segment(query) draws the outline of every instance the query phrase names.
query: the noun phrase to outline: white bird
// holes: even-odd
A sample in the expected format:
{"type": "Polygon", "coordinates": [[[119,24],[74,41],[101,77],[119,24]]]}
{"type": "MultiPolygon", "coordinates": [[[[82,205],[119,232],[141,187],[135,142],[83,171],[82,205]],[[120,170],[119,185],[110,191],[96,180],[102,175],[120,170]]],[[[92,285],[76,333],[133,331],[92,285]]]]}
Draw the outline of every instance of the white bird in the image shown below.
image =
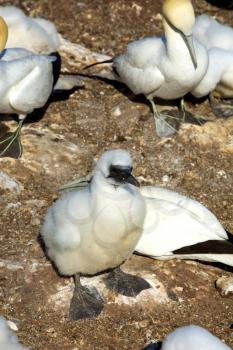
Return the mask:
{"type": "Polygon", "coordinates": [[[151,344],[147,346],[144,350],[233,350],[225,344],[217,337],[204,328],[199,326],[193,325],[188,326],[180,327],[175,330],[168,335],[165,339],[161,345],[161,343],[157,344],[151,344]]]}
{"type": "MultiPolygon", "coordinates": [[[[15,48],[17,47],[24,48],[38,54],[47,54],[59,51],[74,57],[77,61],[85,64],[103,60],[109,58],[109,56],[93,52],[79,44],[73,43],[63,38],[61,34],[59,34],[55,26],[51,21],[41,18],[35,18],[28,16],[26,16],[22,10],[14,6],[0,6],[0,14],[5,20],[9,29],[9,35],[6,47],[9,48],[15,48]]],[[[73,64],[71,60],[68,63],[73,64]]]]}
{"type": "Polygon", "coordinates": [[[157,112],[155,104],[153,100],[155,97],[167,100],[180,98],[192,90],[201,80],[205,74],[208,66],[208,56],[205,47],[193,37],[192,32],[195,21],[195,16],[193,7],[190,0],[165,0],[162,8],[163,24],[165,36],[150,37],[128,43],[126,53],[106,62],[113,62],[113,67],[118,76],[117,79],[127,85],[134,94],[143,94],[149,101],[152,107],[153,113],[155,120],[157,133],[161,138],[175,131],[174,128],[168,126],[166,121],[162,115],[157,112]]]}
{"type": "Polygon", "coordinates": [[[4,317],[0,316],[0,349],[3,350],[28,350],[30,349],[20,344],[17,337],[14,333],[10,328],[9,323],[4,317]]]}
{"type": "MultiPolygon", "coordinates": [[[[94,275],[105,270],[119,266],[133,251],[141,235],[145,212],[145,206],[144,201],[138,189],[138,182],[132,175],[132,161],[128,152],[124,150],[112,150],[106,152],[100,157],[94,170],[91,182],[83,189],[66,193],[49,209],[41,230],[41,234],[46,246],[48,256],[54,263],[61,275],[70,276],[75,275],[75,289],[73,298],[71,302],[70,315],[71,319],[77,319],[97,316],[103,308],[103,301],[97,290],[91,291],[80,284],[80,274],[94,275]]],[[[110,276],[106,281],[106,285],[117,291],[130,296],[135,296],[142,290],[151,286],[141,278],[125,274],[118,268],[110,276]]]]}
{"type": "MultiPolygon", "coordinates": [[[[233,98],[233,78],[232,80],[233,72],[233,29],[229,26],[222,24],[215,19],[206,15],[202,15],[197,18],[193,30],[194,37],[203,44],[207,48],[209,57],[209,65],[206,74],[200,82],[191,92],[197,98],[209,95],[210,93],[211,101],[214,102],[213,97],[222,98],[233,98]]],[[[230,102],[226,103],[222,102],[222,108],[220,103],[215,108],[212,102],[213,111],[216,112],[220,111],[223,116],[232,115],[232,106],[229,106],[230,102]]]]}
{"type": "Polygon", "coordinates": [[[23,123],[27,115],[31,113],[36,109],[43,107],[47,102],[53,91],[58,89],[69,90],[76,86],[82,85],[81,78],[76,76],[59,76],[60,70],[59,61],[57,65],[58,71],[54,80],[53,64],[56,64],[57,55],[37,55],[27,50],[18,48],[12,49],[4,49],[7,38],[7,25],[1,16],[0,19],[0,72],[1,76],[0,87],[0,114],[18,114],[19,123],[17,129],[11,136],[0,142],[3,145],[7,144],[0,154],[1,157],[11,146],[15,140],[19,140],[20,152],[19,157],[21,154],[20,134],[23,123]]]}
{"type": "Polygon", "coordinates": [[[22,10],[13,6],[0,6],[0,16],[3,17],[7,24],[8,28],[9,36],[8,34],[7,48],[24,48],[32,52],[36,53],[47,54],[55,52],[58,48],[60,44],[59,40],[59,36],[57,31],[55,25],[51,22],[42,18],[32,18],[25,15],[22,10]]]}
{"type": "Polygon", "coordinates": [[[213,262],[219,262],[233,267],[233,243],[229,240],[230,234],[226,232],[214,214],[207,209],[204,205],[188,197],[167,189],[151,186],[143,186],[140,191],[146,203],[146,214],[144,222],[143,233],[135,249],[139,253],[149,256],[153,258],[163,260],[176,258],[183,259],[194,259],[213,262]]]}
{"type": "MultiPolygon", "coordinates": [[[[216,262],[222,263],[233,267],[233,238],[232,234],[226,231],[212,212],[199,202],[177,192],[164,188],[153,186],[144,186],[140,188],[140,192],[144,199],[146,206],[146,210],[145,219],[143,225],[143,232],[139,240],[135,249],[136,252],[156,259],[165,260],[177,258],[182,259],[195,259],[203,261],[216,262]]],[[[61,190],[76,189],[86,186],[91,179],[90,175],[85,178],[82,178],[67,184],[59,189],[61,190]]]]}

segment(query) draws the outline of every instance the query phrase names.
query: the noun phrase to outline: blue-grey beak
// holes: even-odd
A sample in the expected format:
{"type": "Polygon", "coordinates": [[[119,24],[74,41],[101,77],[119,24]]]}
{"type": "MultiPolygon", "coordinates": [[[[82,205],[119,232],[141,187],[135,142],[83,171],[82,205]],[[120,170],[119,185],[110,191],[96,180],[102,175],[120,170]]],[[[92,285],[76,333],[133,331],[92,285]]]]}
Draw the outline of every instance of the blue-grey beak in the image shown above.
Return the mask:
{"type": "Polygon", "coordinates": [[[193,63],[195,70],[197,67],[197,62],[195,50],[193,41],[193,37],[192,34],[188,35],[185,35],[185,34],[181,32],[181,34],[185,43],[187,47],[192,60],[192,64],[193,63]]]}

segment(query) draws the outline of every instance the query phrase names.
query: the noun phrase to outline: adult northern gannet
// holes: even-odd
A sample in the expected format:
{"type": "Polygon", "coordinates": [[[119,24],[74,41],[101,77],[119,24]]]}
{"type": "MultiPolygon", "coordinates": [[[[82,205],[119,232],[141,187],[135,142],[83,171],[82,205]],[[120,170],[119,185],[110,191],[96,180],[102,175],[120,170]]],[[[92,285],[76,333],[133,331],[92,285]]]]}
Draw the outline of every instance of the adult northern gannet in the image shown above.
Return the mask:
{"type": "MultiPolygon", "coordinates": [[[[80,284],[80,274],[93,275],[108,269],[116,268],[132,253],[141,235],[145,213],[145,203],[138,189],[139,184],[132,174],[132,161],[128,152],[124,150],[113,150],[105,152],[100,158],[94,170],[92,180],[84,189],[67,192],[48,210],[41,232],[49,257],[55,264],[61,275],[74,276],[75,284],[74,295],[71,302],[70,313],[71,320],[93,317],[99,314],[103,307],[103,299],[96,290],[90,290],[80,284]]],[[[149,284],[141,278],[123,273],[118,267],[106,281],[106,286],[129,296],[136,296],[141,290],[150,288],[149,284]]]]}
{"type": "Polygon", "coordinates": [[[135,249],[138,253],[162,260],[177,258],[182,259],[194,259],[213,262],[219,262],[233,267],[233,241],[229,234],[224,229],[214,214],[209,211],[204,205],[188,197],[167,189],[150,186],[143,186],[140,191],[146,203],[146,214],[144,222],[143,233],[135,249]]]}
{"type": "Polygon", "coordinates": [[[53,64],[56,64],[57,57],[55,54],[47,55],[37,55],[27,50],[18,48],[12,49],[4,49],[7,39],[8,29],[6,23],[2,17],[0,17],[0,72],[1,76],[0,87],[0,114],[18,114],[19,122],[17,129],[12,135],[5,139],[0,141],[0,144],[5,148],[1,151],[0,156],[4,155],[11,146],[15,140],[19,140],[20,154],[21,156],[21,148],[20,135],[22,126],[26,116],[35,110],[44,106],[47,102],[53,91],[57,90],[69,90],[76,86],[84,85],[79,76],[59,76],[60,72],[60,63],[57,64],[57,70],[54,75],[54,68],[53,64]]]}
{"type": "Polygon", "coordinates": [[[199,326],[193,325],[188,326],[180,327],[175,330],[168,335],[162,343],[161,342],[148,345],[144,350],[233,350],[225,344],[217,337],[204,328],[199,326]]]}
{"type": "Polygon", "coordinates": [[[10,322],[5,319],[5,318],[1,316],[0,319],[0,349],[3,350],[29,350],[29,348],[25,347],[19,343],[17,336],[14,334],[10,327],[10,322]]]}
{"type": "Polygon", "coordinates": [[[70,56],[74,56],[76,60],[84,64],[96,62],[109,58],[109,56],[93,52],[79,44],[73,43],[67,40],[60,34],[58,32],[54,24],[50,21],[42,18],[26,16],[22,10],[14,6],[0,6],[0,14],[5,20],[8,26],[9,31],[8,40],[6,46],[8,48],[15,48],[17,47],[24,48],[38,54],[48,54],[57,51],[69,54],[70,56]]]}
{"type": "Polygon", "coordinates": [[[58,48],[60,44],[59,40],[59,36],[57,31],[55,25],[51,22],[42,18],[33,18],[25,15],[22,10],[14,6],[0,6],[0,16],[3,17],[8,27],[8,39],[6,47],[9,48],[18,48],[16,47],[24,48],[34,53],[47,54],[55,52],[58,48]]]}
{"type": "MultiPolygon", "coordinates": [[[[215,19],[210,17],[207,15],[202,15],[197,17],[193,30],[194,37],[199,41],[207,48],[209,57],[209,63],[207,71],[203,78],[200,82],[191,92],[194,96],[199,98],[210,94],[211,97],[224,98],[228,99],[233,98],[233,78],[232,80],[233,72],[233,28],[227,25],[222,24],[215,19]]],[[[219,112],[224,116],[228,116],[233,114],[232,110],[232,106],[229,106],[230,102],[231,101],[219,103],[218,105],[211,103],[214,112],[219,112]]],[[[214,102],[212,98],[210,102],[214,102]]]]}
{"type": "Polygon", "coordinates": [[[180,98],[192,90],[201,80],[205,74],[208,66],[208,57],[207,52],[203,45],[193,38],[192,32],[195,21],[194,9],[190,0],[165,0],[162,8],[163,24],[165,36],[155,37],[149,37],[129,43],[125,54],[119,56],[108,62],[113,62],[113,68],[116,73],[116,79],[124,83],[136,94],[143,94],[150,102],[155,120],[157,133],[161,138],[175,131],[172,127],[168,125],[163,116],[157,112],[153,99],[156,97],[168,100],[180,98]]]}

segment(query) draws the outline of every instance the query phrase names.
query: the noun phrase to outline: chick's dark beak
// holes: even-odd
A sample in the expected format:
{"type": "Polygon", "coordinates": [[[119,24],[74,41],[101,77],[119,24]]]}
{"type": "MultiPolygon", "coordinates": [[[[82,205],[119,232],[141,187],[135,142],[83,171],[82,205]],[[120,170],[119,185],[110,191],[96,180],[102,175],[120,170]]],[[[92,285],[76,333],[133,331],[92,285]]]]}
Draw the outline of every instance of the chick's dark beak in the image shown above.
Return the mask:
{"type": "Polygon", "coordinates": [[[111,165],[110,170],[109,176],[108,177],[113,179],[118,183],[128,183],[134,186],[139,187],[140,187],[140,185],[136,178],[132,175],[132,167],[128,167],[113,165],[111,165]]]}

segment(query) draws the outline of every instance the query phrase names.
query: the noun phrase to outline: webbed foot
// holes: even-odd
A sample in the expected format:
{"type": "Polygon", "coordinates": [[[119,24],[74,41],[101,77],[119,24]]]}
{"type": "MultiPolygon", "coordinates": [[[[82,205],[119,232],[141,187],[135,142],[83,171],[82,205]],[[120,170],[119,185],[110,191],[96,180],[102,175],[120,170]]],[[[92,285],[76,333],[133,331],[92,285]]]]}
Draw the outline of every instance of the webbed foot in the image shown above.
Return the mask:
{"type": "Polygon", "coordinates": [[[145,280],[143,278],[126,273],[125,273],[118,267],[117,267],[109,273],[109,274],[105,279],[105,283],[106,287],[120,294],[131,297],[135,297],[142,291],[151,288],[150,284],[145,280]]]}
{"type": "Polygon", "coordinates": [[[79,280],[79,276],[75,276],[75,288],[73,296],[71,301],[69,313],[69,318],[74,321],[82,319],[88,319],[97,317],[103,309],[104,305],[104,301],[99,293],[94,286],[92,289],[82,286],[79,280]]]}

